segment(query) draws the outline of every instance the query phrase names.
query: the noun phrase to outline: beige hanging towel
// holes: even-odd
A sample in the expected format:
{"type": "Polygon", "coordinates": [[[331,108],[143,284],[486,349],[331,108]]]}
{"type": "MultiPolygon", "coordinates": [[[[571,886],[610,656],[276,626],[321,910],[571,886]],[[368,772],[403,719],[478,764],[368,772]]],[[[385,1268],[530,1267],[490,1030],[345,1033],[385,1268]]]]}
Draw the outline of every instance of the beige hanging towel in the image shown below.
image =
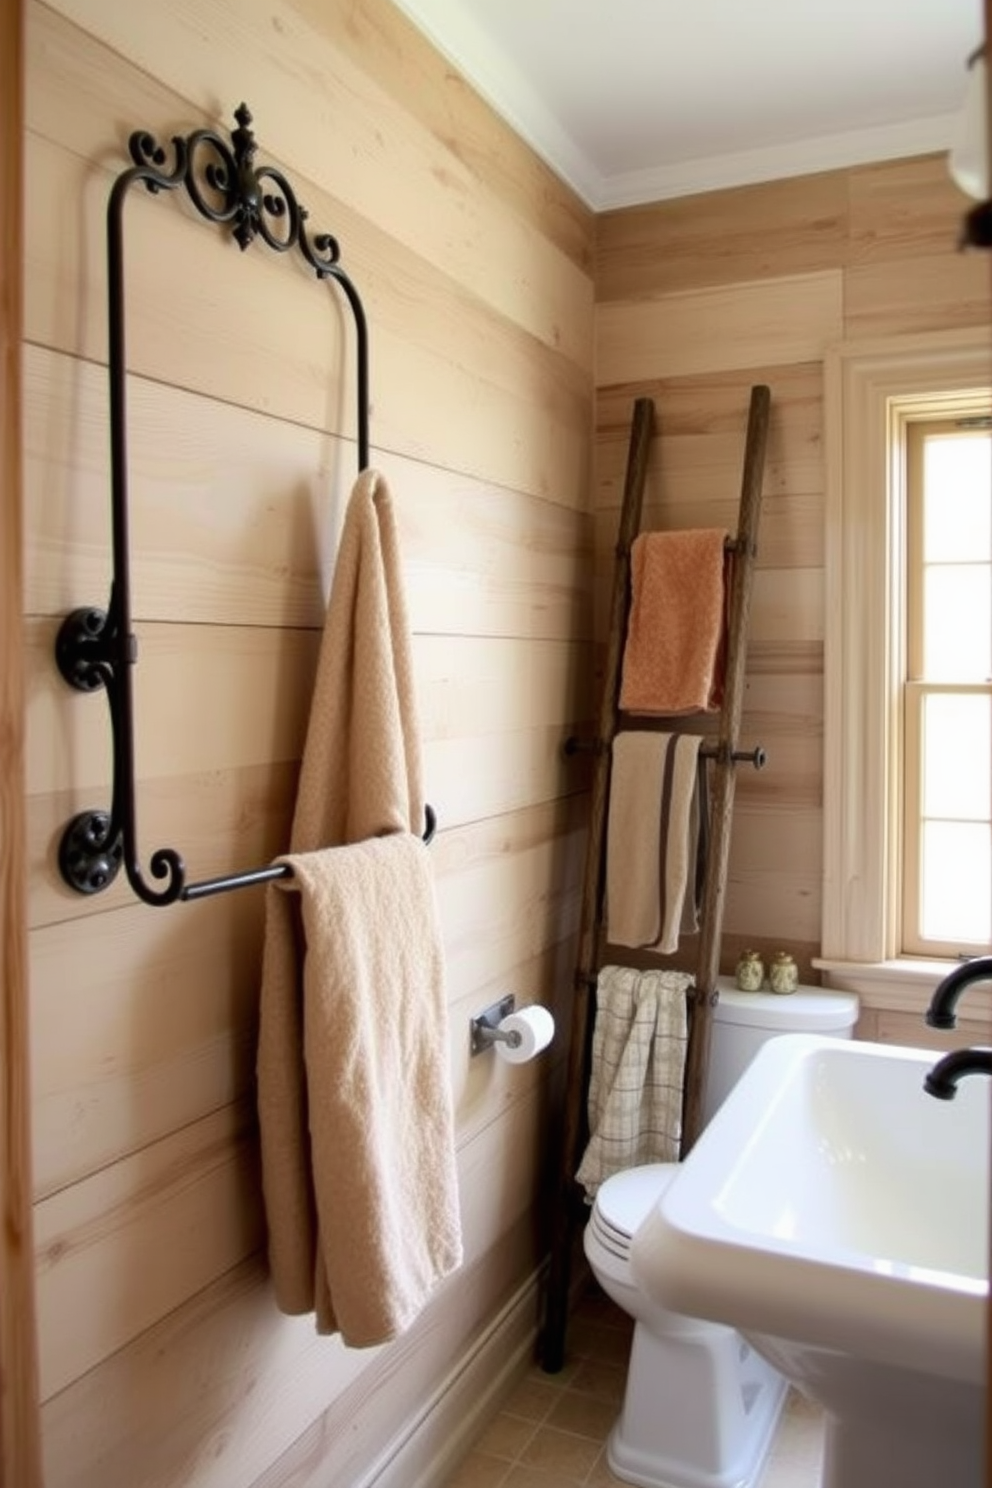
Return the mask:
{"type": "Polygon", "coordinates": [[[687,1038],[687,989],[694,979],[687,973],[658,970],[640,972],[630,968],[606,965],[598,976],[588,1105],[590,1139],[576,1175],[591,1202],[600,1184],[615,1172],[646,1163],[679,1161],[681,1139],[684,1075],[687,1038]]]}
{"type": "Polygon", "coordinates": [[[727,643],[729,559],[726,530],[702,529],[685,531],[643,533],[634,540],[631,551],[631,607],[623,658],[619,705],[622,710],[643,715],[675,715],[718,711],[723,699],[727,643]]]}
{"type": "Polygon", "coordinates": [[[442,954],[428,853],[422,841],[424,810],[410,640],[392,500],[382,475],[367,470],[355,485],[345,518],[322,641],[288,857],[295,877],[267,889],[257,1073],[263,1180],[270,1264],[278,1306],[288,1314],[315,1311],[318,1331],[340,1331],[346,1343],[361,1347],[386,1341],[408,1327],[436,1284],[460,1264],[461,1255],[442,954]]]}
{"type": "Polygon", "coordinates": [[[678,949],[680,935],[696,931],[703,874],[700,845],[705,839],[705,805],[701,799],[700,737],[629,729],[618,734],[613,742],[607,834],[606,875],[607,937],[609,943],[670,953],[678,949]]]}

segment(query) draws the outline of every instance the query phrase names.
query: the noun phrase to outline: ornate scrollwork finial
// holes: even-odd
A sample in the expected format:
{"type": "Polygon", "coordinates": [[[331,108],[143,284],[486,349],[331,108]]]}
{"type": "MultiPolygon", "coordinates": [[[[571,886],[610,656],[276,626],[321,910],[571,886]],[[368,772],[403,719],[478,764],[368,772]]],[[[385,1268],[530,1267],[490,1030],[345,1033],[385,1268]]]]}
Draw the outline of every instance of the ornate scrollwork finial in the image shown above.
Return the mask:
{"type": "Polygon", "coordinates": [[[254,163],[257,146],[251,127],[252,116],[247,106],[242,102],[234,114],[239,127],[231,133],[235,167],[235,177],[231,185],[234,197],[234,211],[235,223],[233,234],[243,251],[247,248],[258,233],[262,207],[262,193],[254,163]]]}

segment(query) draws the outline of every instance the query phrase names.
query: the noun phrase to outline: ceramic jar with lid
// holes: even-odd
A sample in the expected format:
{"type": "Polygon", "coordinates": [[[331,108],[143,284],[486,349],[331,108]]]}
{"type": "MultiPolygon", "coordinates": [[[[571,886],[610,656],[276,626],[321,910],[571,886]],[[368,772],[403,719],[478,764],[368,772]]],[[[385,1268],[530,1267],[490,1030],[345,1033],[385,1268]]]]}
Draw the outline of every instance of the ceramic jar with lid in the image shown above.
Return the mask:
{"type": "Polygon", "coordinates": [[[792,993],[796,990],[798,983],[798,970],[794,957],[783,951],[775,953],[770,963],[768,975],[770,988],[773,993],[783,995],[792,993]]]}
{"type": "Polygon", "coordinates": [[[735,979],[737,987],[743,991],[751,991],[755,992],[761,989],[764,979],[764,965],[757,950],[745,949],[741,954],[736,967],[735,979]]]}

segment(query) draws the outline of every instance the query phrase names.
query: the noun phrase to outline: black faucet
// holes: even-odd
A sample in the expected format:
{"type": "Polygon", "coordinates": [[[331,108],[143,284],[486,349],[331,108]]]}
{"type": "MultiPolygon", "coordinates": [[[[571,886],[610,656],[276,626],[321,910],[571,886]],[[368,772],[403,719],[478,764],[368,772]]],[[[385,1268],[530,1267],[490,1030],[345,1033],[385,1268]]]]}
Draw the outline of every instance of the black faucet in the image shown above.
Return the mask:
{"type": "Polygon", "coordinates": [[[950,1100],[955,1097],[959,1080],[969,1074],[982,1073],[992,1076],[992,1049],[983,1047],[956,1049],[945,1055],[934,1065],[925,1078],[924,1087],[927,1093],[939,1099],[950,1100]]]}
{"type": "Polygon", "coordinates": [[[925,1019],[929,1026],[939,1029],[953,1029],[956,1025],[955,1006],[966,987],[976,981],[992,979],[992,956],[983,956],[964,961],[943,979],[934,991],[925,1019]]]}

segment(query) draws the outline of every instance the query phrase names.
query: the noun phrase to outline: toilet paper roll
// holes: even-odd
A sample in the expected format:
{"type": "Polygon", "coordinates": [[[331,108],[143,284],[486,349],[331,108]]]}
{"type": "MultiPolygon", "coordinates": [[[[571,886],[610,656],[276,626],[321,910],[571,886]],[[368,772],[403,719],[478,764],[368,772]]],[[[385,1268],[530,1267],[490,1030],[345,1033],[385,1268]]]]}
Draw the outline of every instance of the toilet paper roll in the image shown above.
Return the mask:
{"type": "Polygon", "coordinates": [[[541,1005],[530,1005],[506,1016],[498,1025],[501,1033],[519,1033],[519,1042],[509,1043],[501,1040],[494,1045],[499,1058],[513,1064],[521,1064],[529,1061],[549,1045],[554,1033],[554,1020],[549,1010],[541,1005]]]}

